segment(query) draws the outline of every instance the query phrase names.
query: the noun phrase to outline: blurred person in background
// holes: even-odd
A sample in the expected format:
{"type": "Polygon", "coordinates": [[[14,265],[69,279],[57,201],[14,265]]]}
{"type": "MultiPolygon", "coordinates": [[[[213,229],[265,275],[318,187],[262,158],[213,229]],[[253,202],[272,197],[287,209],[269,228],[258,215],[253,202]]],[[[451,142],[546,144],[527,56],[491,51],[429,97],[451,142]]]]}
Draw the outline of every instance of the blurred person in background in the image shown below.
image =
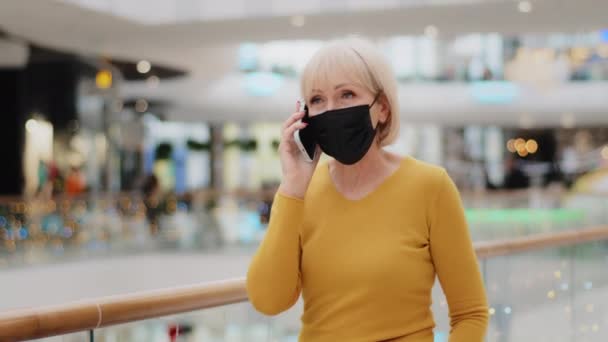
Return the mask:
{"type": "Polygon", "coordinates": [[[150,233],[153,236],[157,234],[159,229],[158,223],[160,214],[162,213],[160,184],[158,178],[153,174],[149,174],[144,180],[142,187],[142,193],[146,211],[146,217],[149,225],[150,233]]]}
{"type": "Polygon", "coordinates": [[[506,160],[505,165],[506,170],[505,173],[505,177],[503,187],[510,190],[515,189],[524,189],[530,187],[530,181],[528,176],[524,173],[520,167],[518,162],[515,157],[510,157],[506,160]]]}
{"type": "Polygon", "coordinates": [[[86,182],[84,174],[81,171],[80,167],[76,166],[71,166],[70,171],[66,177],[65,184],[65,191],[68,195],[75,196],[80,194],[84,192],[86,188],[86,182]]]}
{"type": "Polygon", "coordinates": [[[270,182],[262,184],[261,193],[261,197],[258,209],[259,214],[260,218],[260,222],[265,225],[269,223],[273,199],[279,185],[270,182]]]}
{"type": "Polygon", "coordinates": [[[40,161],[38,169],[38,188],[36,192],[39,197],[45,199],[49,199],[59,191],[61,187],[61,183],[62,179],[60,172],[56,165],[53,161],[40,161]]]}
{"type": "Polygon", "coordinates": [[[308,111],[297,109],[284,123],[279,149],[283,179],[275,198],[267,232],[251,263],[247,276],[247,289],[250,301],[262,313],[273,315],[289,309],[302,294],[304,301],[300,342],[371,341],[434,342],[434,319],[430,308],[432,288],[437,274],[446,296],[450,311],[451,329],[449,340],[453,342],[482,342],[489,322],[487,299],[457,188],[444,169],[411,158],[398,156],[383,150],[398,136],[399,114],[395,77],[386,61],[374,46],[364,40],[350,39],[332,42],[318,51],[304,69],[300,87],[308,111]],[[294,132],[308,128],[318,147],[312,162],[304,158],[294,139],[294,132]],[[320,149],[334,159],[318,165],[320,149]]]}

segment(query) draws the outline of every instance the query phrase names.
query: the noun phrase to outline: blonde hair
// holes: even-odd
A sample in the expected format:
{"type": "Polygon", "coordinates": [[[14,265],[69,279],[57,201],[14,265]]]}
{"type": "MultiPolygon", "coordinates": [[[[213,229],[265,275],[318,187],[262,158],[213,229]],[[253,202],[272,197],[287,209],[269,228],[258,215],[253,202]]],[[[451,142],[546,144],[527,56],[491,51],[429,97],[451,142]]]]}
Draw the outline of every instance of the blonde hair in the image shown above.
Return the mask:
{"type": "Polygon", "coordinates": [[[397,82],[391,67],[387,61],[373,44],[360,38],[349,38],[332,41],[315,53],[304,69],[301,79],[301,92],[303,97],[308,100],[313,89],[319,89],[321,84],[328,84],[336,75],[345,77],[359,84],[375,95],[385,96],[389,106],[389,112],[386,122],[378,125],[378,136],[380,145],[385,146],[394,142],[399,133],[399,110],[397,94],[397,82]]]}

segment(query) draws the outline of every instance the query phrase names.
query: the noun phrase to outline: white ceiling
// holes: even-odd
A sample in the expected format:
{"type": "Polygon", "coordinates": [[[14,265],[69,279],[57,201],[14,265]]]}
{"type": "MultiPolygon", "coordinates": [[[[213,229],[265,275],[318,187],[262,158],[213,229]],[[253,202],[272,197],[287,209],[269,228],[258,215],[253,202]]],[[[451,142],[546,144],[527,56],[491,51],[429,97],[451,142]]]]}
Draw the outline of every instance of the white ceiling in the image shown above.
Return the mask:
{"type": "Polygon", "coordinates": [[[254,1],[234,0],[222,0],[221,4],[214,0],[154,0],[150,1],[132,0],[59,0],[66,3],[74,4],[84,8],[129,19],[146,25],[171,24],[190,21],[212,21],[234,19],[257,18],[265,18],[281,16],[319,15],[325,13],[363,12],[373,10],[387,10],[419,7],[506,1],[510,0],[334,0],[330,1],[312,0],[305,1],[297,0],[258,0],[254,1]]]}
{"type": "MultiPolygon", "coordinates": [[[[0,5],[0,28],[13,35],[39,44],[93,56],[101,55],[134,60],[145,59],[158,63],[190,70],[188,78],[175,81],[163,81],[155,91],[139,84],[123,85],[123,94],[171,100],[175,105],[172,111],[175,119],[253,120],[282,118],[298,95],[297,86],[288,82],[274,98],[262,99],[243,95],[239,89],[238,76],[233,74],[236,69],[237,45],[244,41],[264,41],[284,39],[324,39],[355,33],[373,37],[403,34],[421,34],[428,25],[435,25],[443,37],[470,32],[580,32],[598,30],[607,26],[608,0],[532,0],[534,10],[528,14],[519,13],[516,2],[508,0],[477,3],[457,1],[450,5],[413,7],[393,6],[387,9],[364,9],[338,12],[336,4],[349,2],[344,0],[336,1],[328,13],[323,12],[306,16],[304,26],[296,27],[290,23],[291,15],[261,17],[257,15],[237,19],[217,20],[201,20],[158,25],[145,24],[101,11],[87,9],[64,1],[34,0],[1,0],[0,5]]],[[[455,113],[449,108],[443,114],[428,106],[419,116],[424,119],[434,121],[457,117],[462,122],[477,122],[489,116],[476,115],[467,109],[461,113],[455,113]]],[[[606,117],[589,110],[587,119],[593,122],[605,122],[606,117]]],[[[519,114],[498,116],[513,124],[519,123],[519,114]]],[[[403,86],[400,91],[405,96],[414,89],[403,86]]],[[[547,120],[559,121],[560,113],[554,113],[547,120]]],[[[388,1],[398,5],[404,1],[388,1]]],[[[512,108],[503,112],[516,113],[512,108]]],[[[150,2],[141,0],[142,6],[150,2]]],[[[525,107],[517,111],[528,111],[525,107]]]]}
{"type": "MultiPolygon", "coordinates": [[[[1,0],[0,5],[0,27],[10,33],[41,44],[91,54],[136,59],[144,58],[181,67],[207,70],[202,64],[210,49],[237,44],[244,41],[260,41],[296,39],[323,39],[357,33],[372,37],[403,34],[422,34],[426,26],[435,25],[442,36],[447,36],[471,32],[573,32],[598,30],[607,26],[608,0],[535,0],[533,13],[523,14],[517,11],[517,2],[508,0],[502,1],[496,0],[479,3],[469,0],[451,0],[455,4],[439,6],[407,7],[337,12],[334,5],[331,12],[307,16],[303,27],[293,27],[290,22],[291,16],[258,17],[207,21],[194,21],[182,23],[161,25],[146,25],[107,13],[88,9],[62,1],[38,0],[1,0]]],[[[143,7],[148,1],[139,0],[143,7]]],[[[392,3],[405,3],[393,0],[392,3]]]]}

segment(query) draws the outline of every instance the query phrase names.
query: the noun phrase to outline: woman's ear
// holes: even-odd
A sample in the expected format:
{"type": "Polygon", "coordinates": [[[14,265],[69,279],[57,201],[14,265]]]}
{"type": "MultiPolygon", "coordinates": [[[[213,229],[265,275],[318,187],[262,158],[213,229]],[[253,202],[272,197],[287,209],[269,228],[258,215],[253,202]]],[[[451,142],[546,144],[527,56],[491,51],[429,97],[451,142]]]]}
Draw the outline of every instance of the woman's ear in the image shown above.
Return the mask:
{"type": "Polygon", "coordinates": [[[386,123],[387,120],[390,114],[390,107],[388,99],[384,93],[382,94],[381,94],[378,100],[379,104],[378,122],[382,123],[386,123]]]}

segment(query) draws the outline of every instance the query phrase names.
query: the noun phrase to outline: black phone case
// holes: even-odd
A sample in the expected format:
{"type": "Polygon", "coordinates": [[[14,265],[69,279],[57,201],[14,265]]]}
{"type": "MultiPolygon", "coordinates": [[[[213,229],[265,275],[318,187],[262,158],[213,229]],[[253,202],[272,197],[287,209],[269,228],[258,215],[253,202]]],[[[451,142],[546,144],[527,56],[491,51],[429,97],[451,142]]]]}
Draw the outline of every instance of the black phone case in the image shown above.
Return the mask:
{"type": "MultiPolygon", "coordinates": [[[[309,126],[305,128],[298,131],[299,136],[302,143],[310,159],[313,160],[314,158],[316,147],[316,143],[313,134],[312,128],[309,126]]],[[[302,117],[302,122],[309,123],[309,118],[308,109],[306,105],[304,108],[305,114],[303,118],[302,117]]]]}

